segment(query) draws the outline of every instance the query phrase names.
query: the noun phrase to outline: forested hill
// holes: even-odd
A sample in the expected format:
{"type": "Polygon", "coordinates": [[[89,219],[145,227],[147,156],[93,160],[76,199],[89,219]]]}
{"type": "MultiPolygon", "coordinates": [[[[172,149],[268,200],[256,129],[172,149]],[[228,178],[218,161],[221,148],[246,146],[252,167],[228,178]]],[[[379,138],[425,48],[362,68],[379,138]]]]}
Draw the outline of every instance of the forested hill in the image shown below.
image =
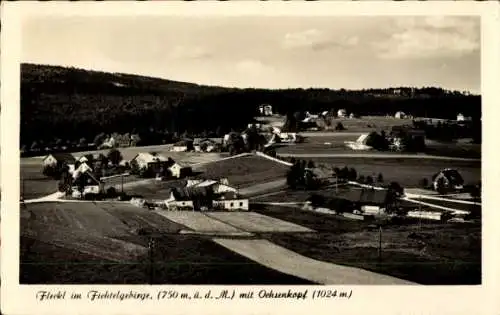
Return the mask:
{"type": "Polygon", "coordinates": [[[306,110],[315,111],[343,108],[361,115],[393,113],[400,110],[418,117],[424,115],[439,118],[454,118],[458,112],[478,118],[481,113],[481,97],[465,95],[436,88],[411,89],[407,88],[378,89],[355,91],[320,89],[291,89],[283,90],[241,89],[207,86],[127,74],[109,73],[45,65],[21,64],[21,143],[28,145],[35,140],[52,141],[55,137],[73,141],[83,137],[90,139],[102,132],[109,133],[152,132],[221,132],[243,128],[253,117],[259,104],[268,103],[273,105],[274,111],[284,114],[293,111],[306,110]]]}

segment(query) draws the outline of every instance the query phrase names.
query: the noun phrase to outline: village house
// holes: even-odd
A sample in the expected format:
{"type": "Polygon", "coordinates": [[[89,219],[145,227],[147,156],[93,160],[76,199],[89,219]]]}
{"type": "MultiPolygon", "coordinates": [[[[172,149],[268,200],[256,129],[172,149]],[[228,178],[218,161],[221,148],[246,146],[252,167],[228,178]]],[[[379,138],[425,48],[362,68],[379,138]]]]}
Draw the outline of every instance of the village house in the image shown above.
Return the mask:
{"type": "Polygon", "coordinates": [[[180,141],[179,141],[176,143],[171,147],[171,151],[176,152],[185,152],[194,150],[193,141],[192,139],[184,139],[180,141]]]}
{"type": "Polygon", "coordinates": [[[171,162],[168,165],[168,170],[170,171],[170,175],[175,178],[181,178],[192,175],[192,168],[188,165],[183,163],[175,162],[174,161],[170,159],[171,162]]]}
{"type": "Polygon", "coordinates": [[[239,196],[236,189],[227,185],[227,181],[199,180],[188,180],[186,186],[182,188],[172,189],[169,193],[169,197],[164,201],[165,205],[168,210],[186,210],[197,211],[220,210],[249,210],[249,203],[248,199],[239,196]]]}
{"type": "Polygon", "coordinates": [[[188,179],[186,185],[186,187],[208,187],[214,192],[212,193],[219,194],[229,192],[237,192],[237,188],[230,186],[228,180],[225,178],[218,180],[196,179],[188,179]]]}
{"type": "Polygon", "coordinates": [[[396,111],[395,118],[398,119],[404,119],[406,118],[406,114],[404,112],[400,111],[398,111],[397,113],[396,111]]]}
{"type": "Polygon", "coordinates": [[[133,171],[142,172],[148,172],[151,174],[158,174],[167,169],[174,163],[173,160],[167,158],[161,155],[156,153],[146,152],[141,152],[134,157],[130,162],[130,165],[133,171]]]}
{"type": "Polygon", "coordinates": [[[337,117],[342,118],[347,116],[347,111],[344,109],[339,109],[337,113],[337,117]]]}
{"type": "Polygon", "coordinates": [[[223,139],[221,138],[195,138],[193,142],[194,150],[197,152],[213,152],[221,150],[221,149],[223,145],[223,139]]]}
{"type": "Polygon", "coordinates": [[[62,153],[53,153],[48,155],[44,158],[42,163],[44,168],[46,167],[61,168],[67,165],[70,169],[74,169],[74,164],[75,166],[76,161],[75,157],[70,153],[64,153],[60,152],[62,153]]]}
{"type": "Polygon", "coordinates": [[[409,127],[403,126],[393,126],[389,135],[390,149],[396,151],[403,151],[407,150],[416,151],[422,151],[425,147],[425,131],[409,127]]]}
{"type": "Polygon", "coordinates": [[[224,192],[226,193],[219,194],[217,199],[213,200],[213,208],[219,210],[249,210],[249,200],[245,198],[240,197],[236,192],[224,192]]]}
{"type": "Polygon", "coordinates": [[[264,116],[272,116],[273,114],[273,110],[271,105],[267,104],[263,104],[259,106],[259,113],[264,116]]]}
{"type": "Polygon", "coordinates": [[[457,170],[448,168],[446,168],[432,176],[433,186],[436,191],[439,191],[441,185],[443,189],[451,190],[459,190],[463,188],[464,180],[457,170]]]}
{"type": "Polygon", "coordinates": [[[93,172],[92,168],[85,163],[82,163],[72,174],[73,178],[72,187],[72,197],[76,198],[80,198],[90,194],[98,195],[104,192],[104,183],[97,178],[93,172]]]}
{"type": "Polygon", "coordinates": [[[410,211],[407,213],[407,217],[415,218],[432,220],[441,221],[443,217],[443,213],[441,212],[421,211],[410,211]]]}

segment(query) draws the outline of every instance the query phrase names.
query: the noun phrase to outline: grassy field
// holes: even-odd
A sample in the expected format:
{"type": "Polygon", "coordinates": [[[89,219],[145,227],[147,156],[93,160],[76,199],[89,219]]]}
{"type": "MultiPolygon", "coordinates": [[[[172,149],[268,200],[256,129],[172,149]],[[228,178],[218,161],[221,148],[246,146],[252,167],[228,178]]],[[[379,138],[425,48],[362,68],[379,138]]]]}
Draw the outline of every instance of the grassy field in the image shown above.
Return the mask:
{"type": "Polygon", "coordinates": [[[153,252],[153,267],[150,273],[147,255],[133,261],[118,263],[108,261],[65,248],[26,238],[21,238],[20,284],[149,284],[151,274],[154,284],[254,284],[307,284],[311,282],[278,272],[255,263],[218,245],[207,239],[199,237],[175,235],[177,236],[163,236],[156,239],[156,246],[153,252]]]}
{"type": "Polygon", "coordinates": [[[341,168],[345,166],[356,168],[358,175],[371,176],[376,179],[379,173],[382,173],[385,182],[396,181],[404,186],[411,187],[415,187],[419,186],[419,181],[424,177],[431,181],[431,177],[443,168],[455,168],[460,172],[466,183],[474,184],[481,180],[481,162],[456,161],[438,160],[412,158],[402,159],[398,158],[384,159],[385,158],[341,157],[337,158],[331,157],[325,158],[311,158],[314,162],[319,163],[326,164],[341,168]]]}
{"type": "Polygon", "coordinates": [[[225,177],[229,179],[229,185],[235,185],[241,188],[278,179],[284,178],[288,167],[273,161],[257,156],[245,156],[212,163],[196,168],[196,171],[204,172],[200,175],[205,178],[218,178],[225,177]]]}
{"type": "Polygon", "coordinates": [[[41,164],[29,163],[23,164],[21,161],[20,174],[20,194],[26,199],[31,199],[45,196],[58,191],[58,181],[47,177],[42,174],[42,168],[41,164]]]}
{"type": "Polygon", "coordinates": [[[337,216],[328,216],[286,207],[272,206],[263,206],[259,212],[315,229],[318,233],[290,234],[260,234],[264,237],[275,243],[305,256],[324,261],[357,267],[377,272],[424,284],[481,284],[481,224],[472,225],[436,224],[424,224],[419,228],[419,224],[399,225],[389,225],[384,227],[382,239],[382,260],[378,261],[378,230],[371,230],[368,223],[364,222],[345,220],[337,216]],[[423,236],[422,240],[416,240],[409,237],[413,233],[423,236]]]}
{"type": "Polygon", "coordinates": [[[150,211],[120,203],[43,203],[26,205],[21,211],[21,265],[20,282],[28,284],[40,283],[49,284],[143,284],[149,281],[147,237],[139,233],[140,229],[152,233],[156,239],[156,246],[153,252],[154,261],[153,274],[154,283],[183,284],[304,284],[309,282],[264,267],[230,251],[201,236],[190,236],[176,234],[181,230],[188,228],[150,211]]]}

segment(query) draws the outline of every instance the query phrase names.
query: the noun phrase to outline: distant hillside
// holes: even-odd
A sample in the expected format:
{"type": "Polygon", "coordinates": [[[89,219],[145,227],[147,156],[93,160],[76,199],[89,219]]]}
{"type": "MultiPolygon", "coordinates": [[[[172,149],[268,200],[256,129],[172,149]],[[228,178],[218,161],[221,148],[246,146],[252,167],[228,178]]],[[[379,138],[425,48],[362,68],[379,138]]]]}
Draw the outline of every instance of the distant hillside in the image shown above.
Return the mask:
{"type": "Polygon", "coordinates": [[[454,118],[459,111],[468,116],[481,117],[481,96],[467,96],[456,92],[452,93],[435,88],[415,89],[410,96],[406,88],[353,91],[322,89],[296,89],[282,90],[242,89],[207,86],[127,74],[109,73],[43,65],[21,64],[21,143],[28,146],[34,141],[52,141],[57,138],[69,141],[76,141],[83,137],[90,141],[101,132],[107,133],[154,132],[158,134],[173,133],[225,132],[245,127],[255,114],[257,105],[264,103],[272,104],[275,112],[285,114],[292,111],[307,110],[314,111],[343,108],[362,114],[380,114],[393,113],[400,110],[413,114],[444,118],[454,118]]]}

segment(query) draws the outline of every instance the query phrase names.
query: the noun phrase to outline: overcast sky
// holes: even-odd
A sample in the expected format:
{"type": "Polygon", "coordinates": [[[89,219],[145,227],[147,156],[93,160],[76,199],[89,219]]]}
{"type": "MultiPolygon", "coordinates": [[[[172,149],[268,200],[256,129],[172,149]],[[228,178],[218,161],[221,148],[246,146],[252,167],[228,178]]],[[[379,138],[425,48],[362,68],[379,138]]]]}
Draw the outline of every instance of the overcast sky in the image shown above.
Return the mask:
{"type": "Polygon", "coordinates": [[[480,93],[480,20],[476,17],[295,17],[143,17],[131,17],[31,18],[23,23],[22,62],[73,66],[89,69],[138,74],[203,84],[242,87],[284,88],[290,87],[367,88],[398,86],[437,86],[480,93]]]}

